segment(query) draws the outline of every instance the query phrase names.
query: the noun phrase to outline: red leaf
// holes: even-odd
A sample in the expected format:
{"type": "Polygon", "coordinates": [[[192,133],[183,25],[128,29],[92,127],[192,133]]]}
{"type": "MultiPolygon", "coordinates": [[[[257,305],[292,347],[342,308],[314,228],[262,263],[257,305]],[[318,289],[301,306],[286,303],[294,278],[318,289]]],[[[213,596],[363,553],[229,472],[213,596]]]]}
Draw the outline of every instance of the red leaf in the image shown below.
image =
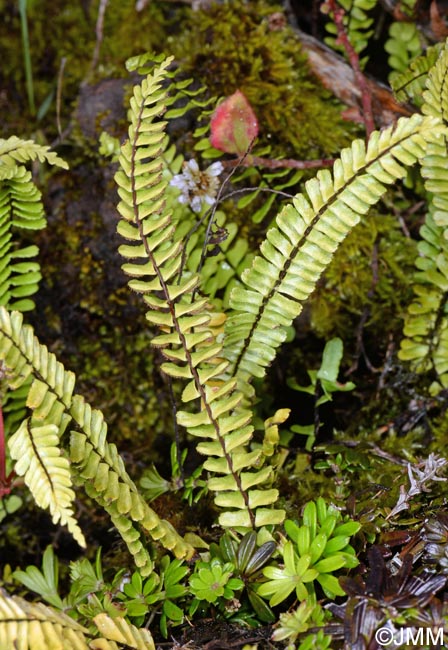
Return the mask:
{"type": "Polygon", "coordinates": [[[211,121],[211,135],[210,140],[213,147],[227,153],[232,153],[240,155],[244,155],[248,150],[251,143],[258,134],[258,122],[254,112],[250,104],[243,93],[239,90],[227,98],[217,107],[212,116],[211,121]]]}

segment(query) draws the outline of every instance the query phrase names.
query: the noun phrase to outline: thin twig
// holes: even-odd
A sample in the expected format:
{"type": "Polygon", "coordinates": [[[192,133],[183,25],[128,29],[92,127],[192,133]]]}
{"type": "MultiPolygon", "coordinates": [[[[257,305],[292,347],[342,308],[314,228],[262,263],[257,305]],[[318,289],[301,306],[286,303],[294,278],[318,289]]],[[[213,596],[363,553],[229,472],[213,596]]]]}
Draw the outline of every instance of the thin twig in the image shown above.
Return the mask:
{"type": "Polygon", "coordinates": [[[90,68],[90,72],[93,72],[97,66],[99,60],[100,50],[103,41],[104,29],[104,22],[105,14],[108,3],[109,0],[100,0],[98,11],[95,32],[96,30],[96,40],[94,52],[91,63],[90,68]]]}
{"type": "Polygon", "coordinates": [[[241,159],[221,161],[225,169],[226,168],[230,168],[243,166],[246,167],[254,166],[263,167],[269,169],[281,169],[285,168],[296,169],[307,169],[327,167],[331,167],[334,163],[334,159],[299,160],[293,159],[272,159],[255,156],[247,156],[247,159],[241,159]]]}
{"type": "MultiPolygon", "coordinates": [[[[366,354],[363,339],[363,334],[365,325],[371,313],[371,309],[370,304],[366,304],[361,315],[356,331],[356,349],[353,363],[346,373],[347,376],[353,373],[358,368],[359,360],[362,354],[368,369],[372,372],[379,372],[379,369],[374,368],[366,354]]],[[[371,301],[374,297],[379,278],[378,269],[378,244],[376,240],[373,245],[371,262],[372,276],[371,286],[367,294],[367,300],[371,301]]]]}
{"type": "MultiPolygon", "coordinates": [[[[198,267],[197,272],[200,273],[205,260],[208,243],[210,237],[211,229],[213,225],[218,204],[220,200],[225,187],[229,182],[231,178],[236,172],[239,167],[242,166],[249,155],[254,141],[251,141],[247,150],[237,161],[237,163],[230,171],[219,188],[214,205],[212,206],[210,218],[207,227],[200,260],[198,267]]],[[[193,294],[193,300],[194,298],[194,292],[193,294]]]]}
{"type": "Polygon", "coordinates": [[[60,139],[62,139],[62,132],[60,119],[61,111],[62,85],[64,71],[67,60],[67,57],[62,57],[59,68],[57,83],[56,104],[56,118],[58,134],[60,139]]]}

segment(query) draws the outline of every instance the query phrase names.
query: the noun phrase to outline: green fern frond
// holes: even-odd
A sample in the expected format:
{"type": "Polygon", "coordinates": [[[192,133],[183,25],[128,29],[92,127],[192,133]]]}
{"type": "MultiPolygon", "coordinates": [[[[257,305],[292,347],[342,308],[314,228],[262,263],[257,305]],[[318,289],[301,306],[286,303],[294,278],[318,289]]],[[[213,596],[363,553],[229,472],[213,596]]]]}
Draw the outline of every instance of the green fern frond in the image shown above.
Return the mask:
{"type": "Polygon", "coordinates": [[[412,60],[422,53],[422,44],[417,26],[412,22],[397,22],[392,23],[389,28],[389,37],[384,46],[386,51],[389,55],[388,59],[388,63],[393,72],[389,76],[389,82],[392,82],[393,78],[398,74],[406,71],[412,60]]]}
{"type": "Polygon", "coordinates": [[[46,223],[40,192],[33,183],[31,173],[22,165],[17,164],[39,159],[64,168],[68,167],[66,163],[47,147],[12,136],[7,140],[0,139],[0,300],[0,304],[21,311],[33,309],[35,304],[28,298],[36,291],[41,277],[38,263],[27,261],[38,254],[37,246],[30,246],[20,249],[14,248],[12,238],[12,228],[20,228],[35,230],[43,228],[46,223]]]}
{"type": "Polygon", "coordinates": [[[413,102],[419,107],[421,103],[421,97],[429,72],[436,62],[441,51],[442,44],[437,44],[427,48],[426,52],[412,61],[407,70],[393,75],[390,80],[391,86],[398,101],[403,103],[409,101],[413,102]]]}
{"type": "MultiPolygon", "coordinates": [[[[18,458],[20,445],[25,443],[27,435],[35,435],[34,427],[40,426],[48,437],[46,444],[45,468],[52,461],[55,473],[60,472],[61,457],[54,455],[55,444],[54,433],[60,438],[71,422],[77,425],[77,429],[71,431],[70,456],[72,472],[77,483],[84,486],[87,493],[99,503],[110,515],[114,524],[122,536],[142,573],[147,575],[153,568],[141,530],[147,530],[151,536],[180,557],[191,556],[193,549],[177,534],[169,523],[162,520],[149,507],[126,472],[123,462],[115,446],[107,442],[107,427],[101,413],[90,408],[80,396],[73,394],[75,379],[33,335],[32,327],[22,324],[22,314],[0,308],[0,358],[6,366],[8,386],[13,389],[21,387],[29,376],[33,374],[34,380],[28,395],[27,406],[33,410],[31,432],[23,424],[20,433],[12,441],[13,454],[18,458]]],[[[30,474],[30,487],[38,493],[36,497],[42,501],[39,472],[45,471],[35,449],[28,446],[27,458],[31,458],[29,469],[19,463],[19,470],[30,474]]],[[[66,500],[58,518],[69,523],[67,509],[67,476],[58,479],[63,482],[66,500]]]]}
{"type": "MultiPolygon", "coordinates": [[[[414,276],[414,288],[415,298],[409,307],[403,331],[405,336],[401,343],[399,357],[403,360],[410,361],[417,372],[434,371],[438,384],[433,383],[432,392],[448,387],[448,177],[446,168],[447,150],[447,141],[445,137],[428,144],[427,153],[422,162],[422,175],[425,179],[425,186],[429,194],[428,212],[425,223],[420,230],[421,241],[418,245],[419,256],[415,262],[417,270],[414,276]]],[[[448,44],[444,49],[428,77],[422,110],[425,114],[434,116],[448,125],[448,87],[446,73],[448,62],[448,44]]]]}
{"type": "Polygon", "coordinates": [[[253,376],[262,377],[268,364],[273,360],[277,348],[285,340],[285,330],[300,313],[303,305],[315,287],[320,276],[331,260],[336,249],[350,231],[380,198],[388,185],[405,176],[408,166],[414,163],[425,154],[428,144],[439,139],[445,129],[437,119],[415,115],[408,119],[400,119],[395,128],[372,133],[366,149],[364,141],[356,140],[351,147],[342,151],[340,159],[335,162],[332,175],[328,169],[318,172],[317,177],[305,184],[307,195],[300,194],[279,213],[275,228],[268,230],[267,239],[261,246],[261,255],[256,257],[251,268],[241,276],[248,289],[234,289],[230,300],[234,311],[227,321],[224,354],[232,363],[232,375],[239,379],[239,386],[250,396],[249,382],[253,376]]]}
{"type": "MultiPolygon", "coordinates": [[[[443,229],[435,224],[431,214],[427,214],[426,222],[420,230],[422,241],[418,244],[419,256],[416,261],[417,271],[414,276],[415,282],[414,288],[415,298],[409,307],[403,331],[405,336],[401,343],[399,358],[411,362],[416,372],[424,372],[435,371],[439,385],[438,389],[448,387],[448,242],[443,235],[443,229]]],[[[437,386],[433,385],[432,392],[437,392],[437,386]]]]}
{"type": "MultiPolygon", "coordinates": [[[[31,174],[22,163],[38,159],[64,168],[68,167],[66,163],[47,147],[12,136],[8,140],[0,139],[0,304],[8,308],[24,312],[34,309],[35,303],[31,298],[37,291],[41,276],[39,264],[32,259],[38,255],[38,246],[32,245],[19,247],[14,240],[15,230],[21,228],[28,230],[42,229],[46,224],[41,194],[33,182],[31,174]]],[[[5,430],[7,434],[13,430],[24,412],[28,386],[23,386],[19,393],[8,392],[3,400],[3,411],[5,416],[5,430]]]]}
{"type": "Polygon", "coordinates": [[[0,589],[0,646],[2,650],[156,650],[150,631],[144,628],[139,629],[120,617],[112,619],[104,612],[92,618],[97,632],[87,629],[65,614],[41,603],[30,603],[20,597],[10,596],[0,589]]]}
{"type": "Polygon", "coordinates": [[[202,411],[195,414],[178,411],[178,422],[194,436],[201,438],[197,447],[199,453],[208,456],[203,467],[214,475],[209,481],[208,487],[216,492],[215,503],[227,510],[219,519],[223,526],[253,527],[281,521],[285,513],[269,508],[278,500],[278,491],[263,487],[272,479],[272,467],[262,467],[262,451],[247,452],[247,446],[252,436],[251,413],[247,411],[232,414],[240,405],[243,396],[235,391],[235,382],[220,379],[229,364],[221,355],[222,346],[215,333],[222,334],[223,315],[215,313],[205,297],[197,293],[200,281],[198,274],[182,269],[184,248],[172,214],[165,204],[167,184],[164,174],[164,153],[167,142],[164,132],[165,122],[159,119],[165,113],[167,92],[163,88],[169,59],[153,69],[140,86],[136,87],[131,102],[131,122],[128,141],[123,145],[119,160],[121,169],[115,174],[121,200],[118,207],[121,217],[117,230],[129,243],[120,247],[119,251],[128,261],[121,268],[131,277],[129,287],[140,293],[148,306],[147,319],[162,331],[151,342],[160,349],[167,360],[160,366],[169,376],[190,381],[181,396],[185,402],[200,398],[202,411]]]}

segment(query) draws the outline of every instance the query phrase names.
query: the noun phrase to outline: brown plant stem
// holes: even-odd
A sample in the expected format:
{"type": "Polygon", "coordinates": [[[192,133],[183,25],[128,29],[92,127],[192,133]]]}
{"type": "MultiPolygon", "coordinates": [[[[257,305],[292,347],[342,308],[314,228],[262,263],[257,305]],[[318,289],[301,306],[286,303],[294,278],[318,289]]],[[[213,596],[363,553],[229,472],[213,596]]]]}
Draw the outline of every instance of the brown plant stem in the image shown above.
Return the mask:
{"type": "Polygon", "coordinates": [[[0,404],[0,500],[6,495],[10,494],[11,488],[11,484],[16,472],[12,471],[7,477],[6,472],[6,448],[4,427],[3,412],[0,404]]]}
{"type": "Polygon", "coordinates": [[[359,57],[348,37],[347,32],[343,20],[345,13],[344,9],[337,4],[336,0],[328,0],[328,5],[333,15],[338,35],[338,41],[344,49],[355,76],[355,78],[361,92],[362,111],[362,115],[365,126],[367,139],[375,129],[372,106],[372,98],[368,86],[367,81],[362,72],[360,66],[359,57]]]}
{"type": "Polygon", "coordinates": [[[241,166],[245,167],[256,166],[263,167],[269,169],[280,169],[284,168],[297,169],[307,169],[329,167],[333,165],[334,159],[299,160],[293,159],[281,159],[281,160],[265,158],[256,156],[247,156],[247,158],[241,161],[241,158],[223,161],[221,161],[223,166],[228,169],[241,166]]]}

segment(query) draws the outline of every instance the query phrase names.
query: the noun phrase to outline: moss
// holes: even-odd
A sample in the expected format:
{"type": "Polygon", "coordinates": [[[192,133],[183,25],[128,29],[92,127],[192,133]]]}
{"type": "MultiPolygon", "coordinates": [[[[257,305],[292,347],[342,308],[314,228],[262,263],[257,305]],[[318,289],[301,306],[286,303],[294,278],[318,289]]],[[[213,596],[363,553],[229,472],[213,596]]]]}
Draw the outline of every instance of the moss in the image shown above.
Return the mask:
{"type": "Polygon", "coordinates": [[[287,157],[314,158],[335,154],[343,146],[347,145],[354,132],[354,127],[341,119],[341,107],[311,74],[297,37],[286,22],[274,25],[270,17],[281,8],[274,3],[261,0],[248,3],[238,0],[212,5],[209,9],[191,13],[190,19],[180,37],[169,37],[169,47],[184,68],[207,86],[211,93],[220,96],[231,95],[237,88],[244,92],[254,108],[260,123],[260,145],[272,145],[273,154],[287,157]]]}
{"type": "Polygon", "coordinates": [[[401,335],[405,310],[412,298],[412,277],[417,244],[403,233],[397,219],[393,216],[372,212],[347,238],[336,253],[330,266],[310,302],[312,329],[325,340],[337,335],[344,340],[348,354],[354,353],[360,320],[365,311],[368,315],[363,327],[364,342],[368,344],[369,340],[374,344],[379,361],[387,346],[391,335],[401,335]]]}
{"type": "MultiPolygon", "coordinates": [[[[28,2],[27,12],[36,109],[52,94],[50,108],[43,123],[47,131],[47,137],[54,137],[56,105],[55,92],[61,59],[66,58],[62,88],[62,116],[63,126],[67,125],[73,102],[78,93],[80,84],[89,72],[96,41],[97,3],[70,2],[43,0],[39,2],[28,2]]],[[[140,52],[163,49],[166,38],[166,30],[171,29],[174,18],[165,4],[152,2],[140,14],[135,11],[135,2],[127,0],[107,6],[104,22],[104,36],[101,48],[98,68],[95,72],[95,78],[124,74],[124,63],[128,57],[140,52]]],[[[4,2],[0,27],[0,50],[7,53],[0,74],[0,81],[10,117],[7,126],[11,133],[29,133],[31,124],[27,101],[19,11],[16,3],[4,2]]]]}

